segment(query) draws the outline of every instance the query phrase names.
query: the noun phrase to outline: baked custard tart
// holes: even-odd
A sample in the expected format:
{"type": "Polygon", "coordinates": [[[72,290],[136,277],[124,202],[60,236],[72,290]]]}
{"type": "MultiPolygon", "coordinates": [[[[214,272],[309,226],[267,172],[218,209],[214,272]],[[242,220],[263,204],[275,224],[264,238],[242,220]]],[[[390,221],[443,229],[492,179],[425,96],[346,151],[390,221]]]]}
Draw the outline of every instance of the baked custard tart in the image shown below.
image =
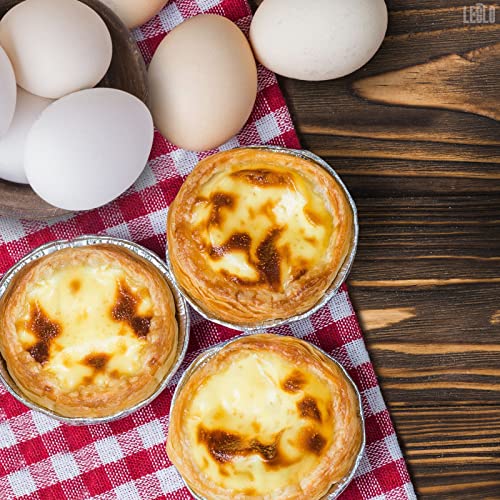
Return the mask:
{"type": "Polygon", "coordinates": [[[196,361],[181,381],[172,402],[167,448],[168,455],[191,490],[201,498],[209,500],[248,500],[252,499],[275,500],[319,500],[338,484],[345,485],[352,475],[364,445],[364,431],[359,397],[352,383],[343,370],[320,350],[302,340],[269,334],[259,334],[236,339],[200,361],[196,361]]]}
{"type": "Polygon", "coordinates": [[[186,180],[169,210],[167,226],[168,249],[171,269],[182,291],[208,316],[237,326],[256,327],[273,320],[285,320],[307,312],[319,302],[335,279],[353,245],[354,215],[344,187],[325,169],[308,158],[288,153],[255,148],[242,148],[219,153],[201,161],[186,180]]]}
{"type": "Polygon", "coordinates": [[[65,248],[40,258],[21,269],[10,284],[0,303],[0,350],[10,375],[22,393],[35,404],[64,417],[83,418],[107,417],[128,409],[143,401],[153,394],[174,363],[177,350],[178,328],[174,298],[166,281],[154,266],[125,248],[104,244],[85,247],[65,248]]]}

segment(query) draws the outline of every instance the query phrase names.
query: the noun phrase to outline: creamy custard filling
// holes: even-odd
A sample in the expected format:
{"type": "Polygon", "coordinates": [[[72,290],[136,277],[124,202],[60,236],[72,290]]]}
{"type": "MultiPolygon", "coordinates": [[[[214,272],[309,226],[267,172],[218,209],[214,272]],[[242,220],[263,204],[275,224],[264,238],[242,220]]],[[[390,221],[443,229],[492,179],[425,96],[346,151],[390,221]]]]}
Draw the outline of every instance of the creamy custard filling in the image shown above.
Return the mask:
{"type": "Polygon", "coordinates": [[[264,495],[291,484],[295,484],[305,477],[321,462],[323,453],[331,445],[335,431],[331,388],[311,372],[302,371],[281,356],[268,352],[251,353],[243,351],[232,360],[231,365],[207,379],[192,397],[184,418],[190,452],[201,472],[218,486],[251,495],[264,495]]]}
{"type": "Polygon", "coordinates": [[[311,182],[297,172],[265,163],[252,163],[233,166],[212,176],[201,188],[191,219],[195,236],[202,242],[204,257],[211,269],[232,279],[247,284],[268,283],[274,290],[282,290],[290,281],[297,279],[323,260],[328,249],[336,237],[338,223],[335,219],[332,208],[326,205],[324,197],[311,182]]]}
{"type": "Polygon", "coordinates": [[[152,317],[153,306],[149,291],[134,284],[120,268],[109,265],[90,266],[86,265],[70,265],[52,271],[31,286],[28,292],[23,316],[16,323],[18,337],[22,346],[41,366],[44,371],[51,374],[62,390],[69,392],[79,386],[93,384],[104,386],[112,384],[114,380],[123,376],[132,376],[140,370],[144,363],[144,349],[152,317]]]}

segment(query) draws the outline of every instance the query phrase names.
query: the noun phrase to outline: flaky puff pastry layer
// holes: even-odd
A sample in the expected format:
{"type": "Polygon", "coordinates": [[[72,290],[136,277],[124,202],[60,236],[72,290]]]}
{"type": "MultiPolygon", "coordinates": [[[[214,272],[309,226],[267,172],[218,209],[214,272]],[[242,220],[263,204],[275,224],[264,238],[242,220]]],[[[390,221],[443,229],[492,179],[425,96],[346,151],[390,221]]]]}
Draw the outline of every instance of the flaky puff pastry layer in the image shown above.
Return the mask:
{"type": "Polygon", "coordinates": [[[175,302],[168,284],[154,266],[128,250],[109,245],[63,249],[48,255],[24,267],[13,280],[0,304],[0,350],[10,374],[20,389],[31,401],[64,417],[92,418],[109,416],[130,408],[143,401],[153,394],[172,366],[177,351],[178,333],[175,302]]]}
{"type": "Polygon", "coordinates": [[[331,487],[348,476],[353,468],[363,443],[363,430],[358,397],[351,383],[340,368],[320,351],[304,341],[295,338],[261,334],[241,338],[224,347],[193,371],[179,391],[171,411],[167,448],[169,457],[192,490],[203,498],[210,500],[249,500],[253,499],[272,500],[318,500],[328,493],[331,487]]]}
{"type": "Polygon", "coordinates": [[[287,319],[305,312],[317,304],[336,277],[352,245],[354,227],[352,210],[344,190],[331,175],[313,161],[285,153],[246,148],[222,152],[201,161],[188,177],[169,210],[167,226],[168,247],[172,270],[183,291],[210,316],[236,325],[257,326],[269,320],[287,319]]]}

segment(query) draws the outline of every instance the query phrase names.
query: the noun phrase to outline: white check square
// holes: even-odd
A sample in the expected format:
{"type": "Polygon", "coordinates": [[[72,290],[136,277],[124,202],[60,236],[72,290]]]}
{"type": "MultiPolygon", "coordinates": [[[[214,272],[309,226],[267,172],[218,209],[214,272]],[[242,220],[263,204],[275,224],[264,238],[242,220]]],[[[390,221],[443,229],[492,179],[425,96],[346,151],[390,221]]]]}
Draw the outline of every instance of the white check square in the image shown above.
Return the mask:
{"type": "Polygon", "coordinates": [[[376,386],[363,391],[363,395],[365,396],[368,403],[371,411],[373,415],[374,415],[385,410],[386,406],[381,393],[380,388],[376,386]]]}
{"type": "Polygon", "coordinates": [[[350,360],[353,366],[357,367],[364,364],[370,362],[369,357],[363,339],[358,339],[348,343],[344,346],[348,354],[350,360]]]}
{"type": "Polygon", "coordinates": [[[37,488],[33,478],[30,473],[29,469],[25,468],[15,472],[8,475],[8,479],[15,496],[18,497],[31,494],[36,491],[37,488]]]}
{"type": "Polygon", "coordinates": [[[39,433],[43,435],[44,434],[49,432],[61,426],[61,423],[41,413],[35,411],[31,411],[31,416],[39,433]]]}
{"type": "Polygon", "coordinates": [[[14,434],[12,431],[8,422],[2,422],[0,425],[0,449],[7,448],[16,445],[17,442],[14,434]]]}
{"type": "Polygon", "coordinates": [[[339,321],[343,319],[347,318],[353,315],[353,310],[351,306],[346,292],[341,292],[336,294],[332,300],[328,304],[332,317],[334,321],[339,321]]]}
{"type": "Polygon", "coordinates": [[[184,487],[184,483],[181,477],[175,468],[172,466],[161,470],[156,473],[160,483],[163,493],[166,494],[174,492],[184,487]]]}
{"type": "Polygon", "coordinates": [[[129,482],[118,487],[114,489],[116,495],[118,500],[141,500],[141,497],[134,483],[133,482],[129,482]]]}
{"type": "Polygon", "coordinates": [[[221,0],[196,0],[196,2],[202,11],[205,11],[219,4],[221,0]]]}
{"type": "Polygon", "coordinates": [[[273,114],[269,114],[254,123],[256,127],[260,137],[263,143],[266,143],[277,137],[281,135],[281,131],[275,118],[273,114]]]}
{"type": "Polygon", "coordinates": [[[175,4],[176,3],[169,3],[166,8],[164,8],[159,14],[159,16],[163,29],[168,32],[184,21],[182,15],[175,4]]]}
{"type": "Polygon", "coordinates": [[[189,174],[198,163],[198,157],[195,152],[186,151],[178,149],[171,153],[171,157],[174,163],[177,170],[181,176],[185,176],[189,174]]]}
{"type": "Polygon", "coordinates": [[[384,438],[385,442],[385,443],[393,461],[396,461],[402,458],[402,454],[399,443],[398,442],[396,434],[392,434],[384,438]]]}
{"type": "Polygon", "coordinates": [[[315,330],[310,319],[306,317],[306,319],[300,321],[294,322],[289,325],[290,329],[295,337],[302,338],[308,335],[313,334],[315,330]]]}
{"type": "Polygon", "coordinates": [[[145,448],[147,449],[159,444],[163,444],[166,440],[166,437],[161,423],[158,419],[153,421],[145,424],[137,428],[137,430],[141,438],[145,448]]]}
{"type": "Polygon", "coordinates": [[[80,471],[76,462],[72,454],[70,453],[58,453],[50,458],[54,469],[59,480],[63,481],[71,479],[79,475],[80,471]]]}
{"type": "Polygon", "coordinates": [[[105,465],[117,461],[123,458],[123,453],[121,448],[115,436],[111,436],[101,440],[94,443],[96,449],[101,461],[105,465]]]}
{"type": "Polygon", "coordinates": [[[0,242],[8,243],[16,240],[21,238],[25,236],[25,231],[24,227],[21,222],[16,219],[6,218],[0,217],[0,242]]]}

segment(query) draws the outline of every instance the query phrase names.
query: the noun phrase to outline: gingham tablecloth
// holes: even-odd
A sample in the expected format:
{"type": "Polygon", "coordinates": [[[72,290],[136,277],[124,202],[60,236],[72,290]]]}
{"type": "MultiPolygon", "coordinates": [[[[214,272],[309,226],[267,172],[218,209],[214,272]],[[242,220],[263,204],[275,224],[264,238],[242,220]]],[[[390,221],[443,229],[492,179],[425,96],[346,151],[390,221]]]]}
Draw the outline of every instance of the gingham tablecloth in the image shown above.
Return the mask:
{"type": "MultiPolygon", "coordinates": [[[[20,498],[74,500],[90,498],[127,500],[164,498],[179,500],[192,498],[165,452],[169,406],[178,376],[168,389],[153,403],[129,417],[111,424],[76,428],[64,425],[24,407],[0,387],[0,499],[20,498]]],[[[166,211],[186,176],[200,159],[208,154],[197,154],[176,149],[157,133],[148,167],[135,186],[115,202],[100,209],[62,218],[46,223],[0,218],[0,276],[21,257],[37,246],[55,239],[65,239],[84,234],[105,234],[133,240],[164,256],[166,211]]],[[[383,499],[400,500],[416,498],[388,411],[385,404],[345,286],[330,303],[308,320],[277,329],[276,333],[296,336],[312,342],[332,354],[346,367],[361,391],[366,421],[367,448],[355,478],[341,499],[383,499]]],[[[270,144],[298,148],[299,144],[287,107],[273,74],[259,67],[259,94],[254,112],[243,132],[220,149],[227,149],[241,145],[270,144]]],[[[251,12],[245,0],[172,0],[159,15],[134,33],[147,63],[167,32],[187,18],[204,12],[225,15],[247,32],[251,18],[251,12]]],[[[236,332],[209,322],[194,314],[189,350],[183,369],[204,349],[235,336],[236,332]]]]}

